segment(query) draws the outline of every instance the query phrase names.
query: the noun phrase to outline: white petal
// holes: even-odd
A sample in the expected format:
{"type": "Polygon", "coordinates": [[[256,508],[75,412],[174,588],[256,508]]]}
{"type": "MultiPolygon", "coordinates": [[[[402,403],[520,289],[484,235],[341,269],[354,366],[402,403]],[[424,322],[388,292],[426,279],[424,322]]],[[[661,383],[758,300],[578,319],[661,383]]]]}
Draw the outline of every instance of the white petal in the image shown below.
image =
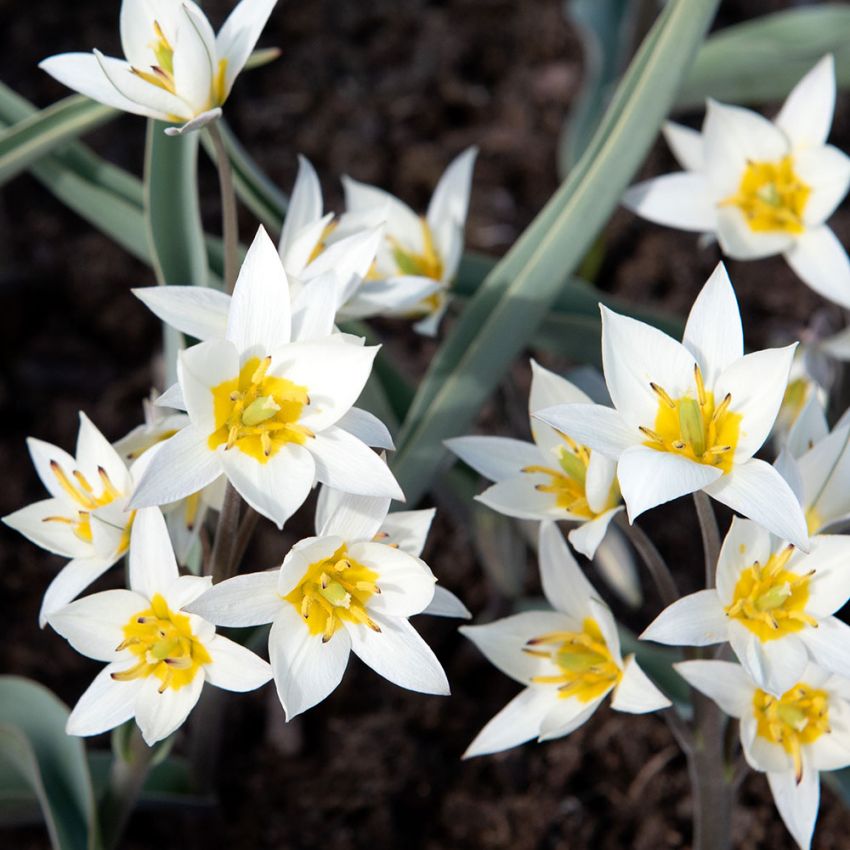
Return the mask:
{"type": "Polygon", "coordinates": [[[336,426],[330,426],[310,439],[306,446],[315,458],[316,478],[322,483],[333,488],[360,495],[385,497],[403,501],[404,496],[395,478],[384,460],[377,454],[354,436],[336,426]]]}
{"type": "Polygon", "coordinates": [[[770,533],[754,521],[733,517],[729,530],[722,544],[719,555],[716,573],[716,584],[719,600],[722,605],[729,605],[733,600],[735,587],[742,571],[757,563],[766,564],[772,552],[772,545],[770,533]]]}
{"type": "Polygon", "coordinates": [[[193,3],[183,2],[181,6],[182,18],[179,22],[173,46],[173,72],[175,88],[181,98],[189,103],[195,113],[202,112],[210,105],[210,94],[216,69],[214,36],[209,22],[199,8],[193,3]]]}
{"type": "Polygon", "coordinates": [[[627,189],[622,200],[624,206],[643,218],[656,223],[684,230],[700,232],[712,232],[716,226],[716,208],[712,201],[708,184],[704,175],[687,172],[677,172],[641,182],[627,189]]]}
{"type": "Polygon", "coordinates": [[[303,620],[292,605],[285,605],[274,622],[269,637],[269,654],[277,691],[288,721],[325,699],[338,685],[346,668],[351,647],[351,640],[347,628],[339,629],[327,643],[322,643],[322,634],[311,635],[303,620]]]}
{"type": "Polygon", "coordinates": [[[825,438],[829,432],[829,429],[824,409],[816,394],[812,394],[796,418],[788,433],[786,441],[786,447],[794,459],[800,458],[816,444],[825,438]]]}
{"type": "Polygon", "coordinates": [[[420,510],[395,512],[388,514],[383,523],[380,530],[389,536],[383,542],[396,545],[402,550],[418,557],[422,554],[428,534],[436,512],[434,508],[420,510]]]}
{"type": "Polygon", "coordinates": [[[155,399],[154,404],[158,407],[170,408],[176,410],[185,411],[186,407],[181,387],[178,383],[174,383],[155,399]]]}
{"type": "Polygon", "coordinates": [[[731,662],[708,660],[677,662],[673,667],[690,685],[716,702],[723,711],[732,717],[739,718],[752,714],[752,705],[754,686],[742,667],[738,664],[731,662]]]}
{"type": "Polygon", "coordinates": [[[642,436],[636,427],[626,423],[618,411],[606,406],[569,404],[561,405],[538,411],[534,414],[535,418],[568,435],[577,442],[616,460],[623,451],[641,441],[642,436]]]}
{"type": "Polygon", "coordinates": [[[232,296],[228,318],[226,337],[239,351],[242,361],[251,356],[263,357],[290,341],[291,325],[289,286],[285,271],[274,245],[262,225],[249,248],[239,272],[232,296]]]}
{"type": "Polygon", "coordinates": [[[846,308],[850,308],[850,261],[844,248],[831,229],[822,224],[821,226],[809,229],[797,238],[785,254],[785,258],[793,270],[809,287],[822,296],[846,308]]]}
{"type": "Polygon", "coordinates": [[[720,404],[727,394],[731,394],[730,412],[741,414],[740,430],[734,453],[735,462],[739,462],[749,458],[763,445],[773,426],[785,393],[796,344],[779,349],[767,349],[748,354],[735,361],[718,376],[714,389],[716,403],[720,404]]]}
{"type": "Polygon", "coordinates": [[[212,390],[224,382],[238,380],[239,370],[239,353],[232,343],[222,340],[208,340],[179,353],[177,371],[184,402],[194,427],[209,436],[217,428],[212,390]]]}
{"type": "Polygon", "coordinates": [[[434,589],[434,594],[431,602],[419,613],[427,615],[465,619],[471,619],[471,613],[457,596],[450,591],[438,585],[434,589]]]}
{"type": "Polygon", "coordinates": [[[157,12],[163,12],[162,8],[155,10],[147,0],[124,0],[121,5],[119,23],[122,49],[127,60],[133,65],[142,68],[150,64],[154,58],[150,45],[150,38],[154,18],[159,23],[161,27],[165,27],[164,32],[170,32],[172,15],[168,15],[168,21],[161,20],[157,12]]]}
{"type": "Polygon", "coordinates": [[[302,287],[293,299],[292,306],[292,314],[291,335],[293,340],[321,340],[331,335],[334,330],[334,318],[344,299],[345,294],[341,280],[332,270],[317,277],[302,287]]]}
{"type": "MultiPolygon", "coordinates": [[[[212,587],[212,576],[198,576],[189,574],[180,576],[169,584],[162,593],[169,607],[173,611],[181,610],[192,603],[212,587]]],[[[203,629],[205,624],[198,622],[197,627],[203,629]]],[[[194,620],[200,621],[203,619],[195,616],[194,620]]]]}
{"type": "Polygon", "coordinates": [[[597,550],[604,538],[609,525],[614,518],[624,508],[620,506],[603,513],[591,520],[583,523],[569,532],[568,537],[570,544],[581,554],[590,559],[594,558],[597,554],[597,550]]]}
{"type": "Polygon", "coordinates": [[[810,598],[806,606],[806,611],[818,617],[832,614],[840,610],[850,598],[850,538],[844,535],[818,535],[811,538],[811,547],[810,554],[793,560],[797,560],[795,572],[803,574],[815,571],[809,583],[810,598]]]}
{"type": "Polygon", "coordinates": [[[832,124],[835,102],[835,78],[834,61],[832,55],[828,54],[821,59],[795,86],[786,99],[780,112],[775,120],[776,125],[785,132],[795,149],[813,147],[825,144],[832,124]]]}
{"type": "Polygon", "coordinates": [[[662,127],[663,134],[674,155],[683,168],[689,171],[702,171],[704,167],[703,146],[702,134],[696,130],[667,120],[662,127]]]}
{"type": "Polygon", "coordinates": [[[673,704],[652,682],[638,664],[635,658],[632,654],[625,661],[622,678],[614,690],[611,703],[612,708],[619,711],[636,714],[646,713],[669,707],[673,704]]]}
{"type": "Polygon", "coordinates": [[[70,561],[64,566],[51,582],[47,589],[43,598],[39,614],[39,624],[43,628],[51,615],[60,610],[76,597],[114,564],[117,558],[105,558],[89,557],[70,561]]]}
{"type": "Polygon", "coordinates": [[[221,463],[217,454],[207,447],[207,437],[192,426],[187,426],[161,445],[152,457],[150,464],[138,483],[130,500],[130,507],[136,508],[168,504],[184,498],[203,489],[221,474],[221,463]]]}
{"type": "Polygon", "coordinates": [[[345,305],[341,308],[340,315],[350,318],[361,318],[379,315],[407,315],[426,298],[442,288],[442,284],[430,278],[418,276],[393,276],[383,280],[365,280],[359,285],[345,305]]]}
{"type": "Polygon", "coordinates": [[[285,597],[299,584],[311,565],[329,558],[346,542],[336,536],[307,538],[295,544],[285,557],[278,576],[277,592],[281,597],[285,597]]]}
{"type": "Polygon", "coordinates": [[[113,661],[118,657],[117,648],[124,638],[123,629],[133,616],[149,608],[149,602],[147,598],[134,591],[117,589],[95,594],[75,601],[49,615],[48,621],[54,630],[67,640],[79,652],[87,657],[102,661],[113,661]]]}
{"type": "Polygon", "coordinates": [[[200,697],[205,679],[202,673],[198,672],[189,683],[179,689],[167,688],[159,694],[159,681],[156,677],[150,676],[143,680],[143,686],[139,689],[136,703],[136,720],[146,743],[150,746],[170,735],[184,723],[200,697]]]}
{"type": "Polygon", "coordinates": [[[321,241],[326,230],[333,219],[333,213],[329,213],[324,216],[311,222],[294,232],[285,253],[281,255],[283,264],[288,275],[302,281],[308,261],[321,241]]]}
{"type": "Polygon", "coordinates": [[[466,436],[446,440],[444,444],[466,464],[489,480],[497,482],[516,477],[523,467],[534,465],[540,465],[544,460],[536,444],[504,437],[466,436]]]}
{"type": "Polygon", "coordinates": [[[428,567],[418,558],[382,543],[368,542],[360,542],[350,545],[348,551],[352,558],[378,574],[377,580],[381,593],[368,599],[368,610],[395,617],[408,617],[422,612],[433,599],[436,580],[428,567]]]}
{"type": "Polygon", "coordinates": [[[372,209],[384,211],[388,235],[392,235],[407,249],[420,253],[423,247],[421,219],[405,204],[390,194],[378,188],[362,183],[344,175],[342,179],[347,211],[356,212],[372,209]]]}
{"type": "Polygon", "coordinates": [[[538,553],[543,591],[550,604],[556,609],[580,621],[589,616],[589,600],[599,596],[585,576],[569,549],[556,524],[552,522],[540,523],[538,553]]]}
{"type": "Polygon", "coordinates": [[[428,337],[436,337],[440,324],[447,310],[452,297],[444,293],[438,300],[438,306],[429,314],[424,318],[419,321],[414,323],[413,328],[416,333],[428,337]]]}
{"type": "Polygon", "coordinates": [[[820,798],[819,772],[804,762],[804,768],[801,782],[797,782],[793,771],[768,772],[767,776],[773,798],[780,816],[794,839],[802,850],[809,850],[818,813],[820,798]]]}
{"type": "Polygon", "coordinates": [[[643,446],[634,446],[622,453],[618,466],[618,478],[623,498],[626,504],[630,522],[647,510],[681,496],[689,494],[701,489],[706,489],[723,476],[723,472],[715,467],[696,463],[675,453],[659,451],[643,446]]]}
{"type": "Polygon", "coordinates": [[[157,85],[148,82],[135,74],[129,64],[121,60],[105,56],[96,48],[93,52],[96,61],[108,81],[120,95],[132,102],[136,108],[129,111],[172,122],[176,116],[180,120],[193,118],[195,109],[178,96],[157,85]]]}
{"type": "MultiPolygon", "coordinates": [[[[378,532],[388,512],[391,499],[384,497],[359,496],[339,491],[332,491],[339,494],[334,500],[335,503],[332,510],[321,525],[317,522],[317,534],[321,536],[336,535],[347,541],[371,541],[378,532]]],[[[327,493],[330,488],[324,487],[322,492],[327,493]]]]}
{"type": "Polygon", "coordinates": [[[800,634],[800,639],[806,646],[813,662],[827,670],[845,678],[850,678],[850,626],[835,617],[827,617],[820,620],[816,629],[805,629],[800,634]]]}
{"type": "Polygon", "coordinates": [[[197,131],[209,124],[219,119],[222,115],[222,110],[216,106],[216,108],[207,110],[197,115],[190,120],[179,126],[170,126],[165,128],[163,132],[168,136],[181,136],[185,134],[197,131]]]}
{"type": "Polygon", "coordinates": [[[829,145],[804,151],[794,157],[794,170],[801,180],[812,189],[803,211],[803,221],[810,227],[820,225],[830,217],[844,198],[850,185],[850,157],[837,148],[829,145]]]}
{"type": "Polygon", "coordinates": [[[585,723],[592,715],[610,691],[606,692],[588,702],[584,702],[575,698],[559,699],[552,706],[541,724],[539,739],[540,742],[551,740],[566,736],[585,723]]]}
{"type": "Polygon", "coordinates": [[[174,285],[176,286],[156,286],[132,289],[132,292],[160,319],[183,333],[202,341],[210,339],[224,339],[230,300],[230,296],[218,290],[203,286],[174,285]]]}
{"type": "Polygon", "coordinates": [[[126,661],[114,664],[110,664],[101,671],[77,702],[67,721],[66,732],[71,735],[88,736],[100,734],[124,723],[134,716],[136,699],[144,680],[140,679],[123,682],[113,680],[110,675],[126,667],[126,661]]]}
{"type": "Polygon", "coordinates": [[[842,695],[836,692],[840,689],[846,693],[847,682],[833,677],[825,683],[829,694],[829,722],[830,732],[819,737],[807,747],[808,764],[816,770],[834,770],[850,765],[850,706],[842,695]]]}
{"type": "Polygon", "coordinates": [[[57,464],[66,475],[71,475],[76,465],[75,459],[62,449],[44,441],[29,437],[26,442],[36,473],[52,497],[76,510],[79,506],[61,485],[57,476],[52,470],[52,463],[57,464]]]}
{"type": "Polygon", "coordinates": [[[401,687],[427,694],[448,695],[450,690],[444,671],[438,660],[426,643],[406,619],[375,614],[374,618],[382,630],[378,634],[365,625],[348,625],[347,629],[351,637],[352,650],[366,665],[391,682],[401,687]]]}
{"type": "Polygon", "coordinates": [[[130,478],[124,461],[115,449],[84,413],[79,412],[80,423],[76,447],[76,467],[90,482],[98,482],[100,470],[104,470],[115,488],[122,492],[129,490],[130,478]]]}
{"type": "Polygon", "coordinates": [[[235,79],[244,66],[254,47],[275,5],[276,0],[242,0],[231,13],[223,25],[216,39],[216,50],[218,58],[226,58],[227,62],[225,78],[225,96],[229,93],[235,79]]]}
{"type": "Polygon", "coordinates": [[[598,513],[603,511],[608,507],[611,500],[611,493],[616,477],[617,465],[615,461],[599,452],[592,452],[587,466],[585,484],[585,493],[590,510],[598,513]]]}
{"type": "Polygon", "coordinates": [[[766,258],[786,251],[792,248],[798,238],[790,234],[779,232],[757,232],[752,230],[742,212],[737,206],[729,204],[718,207],[716,214],[716,229],[718,241],[724,254],[737,260],[752,260],[766,258]]]}
{"type": "Polygon", "coordinates": [[[388,450],[394,450],[395,446],[391,435],[386,425],[373,414],[366,410],[352,406],[336,423],[337,427],[343,429],[368,446],[388,450]]]}
{"type": "Polygon", "coordinates": [[[219,453],[224,471],[230,481],[245,501],[257,511],[271,520],[280,528],[305,501],[315,481],[316,467],[312,454],[303,447],[293,443],[287,443],[282,446],[263,463],[244,453],[237,448],[219,453]]]}
{"type": "Polygon", "coordinates": [[[730,637],[733,648],[744,668],[759,687],[777,696],[784,694],[800,681],[808,663],[809,659],[805,644],[795,633],[772,641],[761,641],[754,634],[749,633],[745,651],[743,642],[739,637],[741,631],[736,624],[730,629],[730,637]]]}
{"type": "Polygon", "coordinates": [[[295,235],[305,227],[321,218],[323,213],[323,203],[321,187],[317,173],[307,158],[298,154],[298,169],[281,233],[278,248],[280,258],[285,261],[295,235]]]}
{"type": "Polygon", "coordinates": [[[33,543],[55,554],[70,558],[81,558],[90,557],[94,552],[92,544],[83,540],[75,534],[73,526],[65,522],[51,521],[51,517],[66,517],[76,521],[77,513],[69,509],[67,501],[52,498],[33,503],[6,516],[2,520],[6,525],[22,534],[33,543]]]}
{"type": "Polygon", "coordinates": [[[647,628],[640,636],[641,639],[676,646],[704,646],[722,642],[727,639],[728,619],[718,597],[717,590],[710,589],[685,596],[668,606],[647,628]]]}
{"type": "Polygon", "coordinates": [[[129,575],[131,588],[149,599],[158,593],[162,594],[168,586],[178,578],[179,572],[165,521],[159,508],[146,508],[137,511],[131,534],[129,562],[129,575]]]}
{"type": "Polygon", "coordinates": [[[720,373],[744,355],[741,319],[736,297],[724,265],[721,261],[716,267],[691,308],[683,337],[683,344],[697,360],[701,368],[706,386],[713,387],[720,373]]]}
{"type": "Polygon", "coordinates": [[[457,156],[446,169],[436,186],[429,205],[426,218],[429,226],[436,236],[445,223],[462,224],[466,222],[474,166],[478,151],[477,147],[470,147],[457,156]]]}
{"type": "MultiPolygon", "coordinates": [[[[613,532],[605,536],[601,541],[593,558],[592,565],[598,574],[619,599],[632,609],[637,609],[643,603],[643,591],[635,554],[626,542],[627,538],[623,532],[615,528],[613,532]]],[[[576,531],[580,531],[587,526],[583,526],[568,535],[571,543],[579,551],[573,540],[576,531]]],[[[603,519],[604,515],[593,522],[586,524],[591,526],[603,519]]],[[[616,513],[624,508],[619,508],[609,513],[616,513]]]]}
{"type": "Polygon", "coordinates": [[[542,474],[533,473],[502,481],[489,487],[475,499],[483,504],[499,513],[521,519],[532,520],[553,519],[580,519],[558,506],[555,494],[536,489],[537,485],[544,486],[551,483],[551,479],[542,474]]]}
{"type": "Polygon", "coordinates": [[[332,272],[340,279],[341,293],[347,298],[351,292],[365,284],[364,280],[373,264],[375,256],[384,234],[383,226],[367,228],[331,242],[316,258],[311,261],[300,277],[304,282],[313,281],[316,277],[332,272]]]}
{"type": "Polygon", "coordinates": [[[272,678],[272,670],[269,664],[248,649],[220,635],[217,635],[206,645],[213,662],[204,666],[204,672],[210,684],[233,692],[247,692],[262,686],[272,678]]]}
{"type": "Polygon", "coordinates": [[[528,687],[521,692],[487,723],[471,743],[463,755],[464,759],[503,751],[522,744],[539,736],[543,719],[550,711],[557,697],[552,690],[539,687],[528,687]]]}
{"type": "Polygon", "coordinates": [[[779,537],[788,541],[804,551],[808,551],[809,545],[805,519],[799,503],[788,485],[775,469],[764,461],[752,459],[742,464],[735,465],[731,472],[704,488],[709,495],[746,517],[754,520],[779,537]]]}
{"type": "Polygon", "coordinates": [[[850,471],[850,426],[842,426],[834,429],[830,434],[819,441],[799,459],[799,468],[803,481],[804,498],[803,503],[808,508],[813,508],[820,518],[819,527],[826,527],[832,522],[850,512],[850,494],[846,485],[850,471]]]}
{"type": "Polygon", "coordinates": [[[238,575],[215,585],[186,607],[187,611],[198,615],[217,626],[236,627],[255,626],[272,622],[276,617],[285,603],[278,594],[278,570],[274,570],[238,575]]]}
{"type": "Polygon", "coordinates": [[[461,626],[458,631],[472,641],[491,663],[504,673],[524,685],[528,685],[534,676],[558,671],[550,661],[523,651],[529,641],[553,632],[581,629],[581,621],[567,617],[560,612],[540,611],[527,611],[485,625],[475,626],[461,626]]]}

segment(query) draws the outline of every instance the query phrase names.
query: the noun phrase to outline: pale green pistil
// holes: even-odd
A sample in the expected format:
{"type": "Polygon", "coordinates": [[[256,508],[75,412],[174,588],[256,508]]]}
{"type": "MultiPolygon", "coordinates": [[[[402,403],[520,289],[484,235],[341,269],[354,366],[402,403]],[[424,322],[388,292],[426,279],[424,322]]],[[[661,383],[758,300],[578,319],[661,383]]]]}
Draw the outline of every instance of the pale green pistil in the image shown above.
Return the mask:
{"type": "Polygon", "coordinates": [[[254,427],[274,417],[277,412],[281,410],[281,407],[272,396],[261,396],[253,401],[242,413],[241,418],[242,424],[248,427],[254,427]]]}

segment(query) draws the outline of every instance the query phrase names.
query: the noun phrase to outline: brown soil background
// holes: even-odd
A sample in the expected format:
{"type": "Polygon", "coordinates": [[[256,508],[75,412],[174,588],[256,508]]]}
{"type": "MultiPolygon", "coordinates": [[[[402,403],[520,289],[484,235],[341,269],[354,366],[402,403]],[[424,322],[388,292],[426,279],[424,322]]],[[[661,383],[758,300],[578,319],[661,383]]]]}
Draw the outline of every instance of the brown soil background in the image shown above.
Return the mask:
{"type": "MultiPolygon", "coordinates": [[[[657,850],[690,846],[690,805],[684,761],[659,718],[632,718],[604,709],[568,739],[462,763],[458,758],[476,732],[517,690],[456,633],[454,622],[424,618],[416,624],[447,667],[454,694],[446,700],[401,691],[353,660],[341,686],[326,702],[287,726],[271,689],[231,700],[215,808],[142,810],[133,818],[124,847],[251,848],[527,850],[657,850]]],[[[280,2],[260,44],[283,47],[282,59],[241,79],[226,112],[237,134],[278,185],[288,190],[295,176],[297,151],[310,157],[323,179],[328,207],[340,208],[339,173],[383,185],[420,209],[450,157],[472,143],[480,146],[467,234],[469,247],[499,254],[511,244],[556,187],[555,148],[561,122],[581,80],[581,52],[557,0],[400,0],[280,2]]],[[[153,282],[153,275],[65,209],[33,179],[23,175],[0,193],[0,405],[0,467],[4,472],[0,510],[4,514],[44,496],[23,446],[28,434],[71,448],[81,408],[114,440],[136,425],[152,379],[151,356],[160,343],[157,324],[128,291],[153,282]]],[[[3,528],[0,579],[0,671],[34,677],[72,705],[98,668],[35,623],[40,597],[61,562],[3,528]]],[[[41,106],[67,94],[35,66],[52,53],[95,47],[116,54],[118,3],[0,0],[0,78],[41,106]]],[[[684,314],[718,258],[716,249],[698,250],[695,237],[647,225],[621,210],[609,224],[599,285],[608,291],[684,314]]],[[[729,263],[744,315],[748,343],[755,347],[794,337],[818,310],[838,326],[842,316],[808,291],[779,259],[750,264],[729,263]]],[[[508,610],[475,558],[467,525],[444,509],[425,555],[443,583],[461,596],[479,620],[508,610]]],[[[689,503],[649,515],[646,524],[687,589],[696,589],[702,558],[689,503]]],[[[735,822],[737,849],[794,847],[771,805],[763,777],[746,780],[735,822]]],[[[521,436],[529,368],[524,360],[481,416],[481,430],[521,436]]],[[[140,174],[144,131],[142,119],[124,117],[88,139],[106,157],[140,174]]],[[[382,356],[398,358],[413,377],[423,372],[434,349],[401,324],[383,324],[389,342],[382,356]]],[[[282,536],[265,523],[247,560],[249,570],[275,564],[311,522],[307,510],[282,536]]],[[[850,816],[826,789],[814,847],[846,848],[850,816]]],[[[722,5],[719,26],[793,5],[787,2],[730,0],[722,5]]],[[[15,848],[47,847],[41,827],[0,833],[0,845],[15,848]]],[[[201,181],[208,226],[218,229],[217,188],[212,170],[203,162],[201,181]]],[[[653,590],[646,586],[646,603],[637,614],[614,609],[638,630],[660,609],[653,590]]],[[[841,100],[832,141],[850,148],[849,105],[841,100]]],[[[673,161],[660,143],[643,169],[647,175],[671,169],[673,161]]],[[[850,235],[850,214],[841,209],[832,220],[845,245],[850,235]]],[[[205,3],[215,25],[223,20],[227,3],[205,3]]],[[[528,562],[527,591],[538,592],[534,564],[528,562]]],[[[241,234],[248,239],[256,224],[245,214],[241,234]]],[[[547,365],[563,369],[568,363],[544,356],[547,365]]],[[[115,570],[98,587],[117,584],[115,570]]]]}

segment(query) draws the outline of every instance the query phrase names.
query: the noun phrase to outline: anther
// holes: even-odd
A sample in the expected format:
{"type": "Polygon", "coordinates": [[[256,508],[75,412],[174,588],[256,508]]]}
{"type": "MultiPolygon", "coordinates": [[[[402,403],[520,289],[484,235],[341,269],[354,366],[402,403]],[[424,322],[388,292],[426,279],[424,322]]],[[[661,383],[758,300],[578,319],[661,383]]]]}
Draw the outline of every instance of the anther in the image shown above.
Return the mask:
{"type": "Polygon", "coordinates": [[[675,409],[676,405],[672,398],[669,395],[662,387],[650,381],[650,387],[669,408],[675,409]]]}

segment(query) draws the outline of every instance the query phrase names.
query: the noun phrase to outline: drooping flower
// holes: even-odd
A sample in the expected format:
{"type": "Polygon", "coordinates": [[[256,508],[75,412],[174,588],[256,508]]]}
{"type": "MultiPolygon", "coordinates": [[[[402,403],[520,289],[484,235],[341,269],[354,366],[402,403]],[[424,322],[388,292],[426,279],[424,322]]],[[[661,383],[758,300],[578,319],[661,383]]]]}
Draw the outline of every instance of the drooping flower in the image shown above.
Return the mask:
{"type": "Polygon", "coordinates": [[[440,286],[408,313],[421,319],[413,326],[418,332],[427,335],[435,335],[448,304],[450,288],[455,278],[462,254],[472,175],[477,149],[469,148],[456,157],[443,174],[432,196],[426,216],[420,218],[408,205],[381,189],[358,182],[348,177],[343,178],[347,212],[368,217],[372,213],[377,221],[386,221],[385,239],[378,253],[375,266],[369,277],[377,281],[383,281],[387,287],[413,285],[406,279],[415,278],[436,283],[440,286]]]}
{"type": "Polygon", "coordinates": [[[616,477],[616,463],[604,454],[590,450],[565,432],[531,418],[538,411],[564,404],[592,404],[591,399],[577,387],[531,360],[532,380],[529,398],[529,412],[533,443],[502,437],[472,436],[446,440],[447,447],[471,467],[496,483],[476,498],[498,512],[522,519],[537,520],[568,520],[581,523],[568,534],[570,542],[581,553],[592,559],[612,519],[622,508],[616,477]]]}
{"type": "Polygon", "coordinates": [[[646,510],[680,496],[701,490],[807,552],[806,524],[799,504],[790,487],[770,464],[752,457],[769,435],[786,389],[794,348],[768,349],[744,355],[741,321],[735,295],[723,265],[719,263],[692,307],[681,344],[651,326],[601,307],[603,368],[614,409],[596,405],[563,405],[534,413],[535,417],[595,450],[618,460],[617,476],[631,521],[646,510]]]}
{"type": "Polygon", "coordinates": [[[291,342],[290,300],[286,276],[274,245],[261,227],[242,265],[229,308],[225,339],[211,339],[182,352],[178,363],[179,399],[168,404],[185,404],[191,422],[158,448],[131,499],[134,507],[168,504],[203,489],[223,473],[247,503],[281,527],[305,499],[316,480],[352,493],[403,498],[397,483],[381,458],[350,432],[338,424],[359,395],[369,375],[377,347],[367,347],[342,335],[291,342]]]}
{"type": "Polygon", "coordinates": [[[809,665],[795,684],[779,696],[764,691],[749,678],[741,665],[723,661],[698,660],[682,662],[673,666],[689,684],[715,701],[724,712],[740,721],[740,740],[748,764],[755,770],[766,774],[776,807],[787,828],[802,850],[809,850],[819,807],[819,771],[830,771],[850,765],[850,691],[846,680],[809,665]]]}
{"type": "Polygon", "coordinates": [[[238,74],[244,67],[277,0],[242,0],[232,12],[216,36],[200,7],[190,0],[123,0],[120,15],[120,31],[125,60],[104,56],[97,48],[91,53],[69,53],[53,56],[41,62],[40,67],[63,84],[95,100],[120,110],[181,125],[166,130],[170,135],[197,129],[217,118],[238,74]]]}
{"type": "MultiPolygon", "coordinates": [[[[385,522],[389,500],[347,495],[337,497],[335,506],[316,536],[300,541],[290,550],[279,570],[240,575],[214,586],[191,606],[192,610],[217,624],[237,627],[272,623],[269,639],[269,652],[277,690],[288,720],[322,701],[336,688],[345,670],[351,650],[373,670],[399,686],[425,693],[446,694],[450,691],[443,669],[431,650],[409,623],[407,618],[425,611],[433,601],[436,579],[423,560],[381,540],[381,528],[385,522]]],[[[434,610],[449,616],[458,614],[434,610]]]]}
{"type": "Polygon", "coordinates": [[[460,629],[496,667],[526,688],[487,723],[466,751],[464,758],[502,751],[534,739],[544,741],[565,736],[586,722],[610,692],[612,708],[629,713],[645,713],[668,707],[671,703],[643,673],[633,655],[622,659],[616,623],[612,615],[583,574],[554,523],[546,521],[540,525],[539,559],[544,593],[555,611],[528,611],[482,626],[465,626],[460,629]]]}
{"type": "Polygon", "coordinates": [[[81,412],[75,457],[51,444],[32,438],[26,441],[36,471],[51,497],[32,504],[4,517],[3,522],[46,550],[71,559],[53,579],[43,598],[39,619],[43,628],[49,614],[68,603],[118,561],[127,551],[134,514],[127,506],[129,496],[144,467],[144,461],[137,461],[128,469],[120,456],[85,414],[81,412]]]}
{"type": "Polygon", "coordinates": [[[850,676],[850,627],[833,615],[850,599],[850,538],[839,535],[819,535],[812,538],[810,554],[802,553],[783,543],[752,521],[735,518],[722,546],[716,570],[716,587],[685,596],[666,608],[644,632],[640,638],[673,645],[703,646],[729,641],[744,669],[760,687],[779,697],[797,683],[810,661],[841,676],[850,676]]]}
{"type": "Polygon", "coordinates": [[[838,239],[825,223],[843,199],[850,185],[850,157],[826,142],[833,119],[835,96],[834,62],[831,55],[823,58],[792,90],[774,123],[751,111],[709,100],[702,133],[672,123],[665,126],[666,139],[685,170],[641,183],[627,191],[623,203],[638,214],[654,222],[683,229],[715,234],[725,255],[744,260],[782,254],[799,277],[822,296],[850,308],[850,260],[838,239]]]}
{"type": "Polygon", "coordinates": [[[249,650],[215,633],[213,625],[183,609],[210,587],[211,579],[179,574],[163,516],[157,508],[139,510],[130,539],[130,590],[111,590],[85,597],[49,615],[48,622],[82,654],[107,663],[74,707],[67,724],[67,734],[86,736],[100,734],[134,717],[147,744],[152,745],[180,727],[197,702],[205,682],[228,690],[242,692],[256,689],[271,679],[271,666],[249,650]]]}

